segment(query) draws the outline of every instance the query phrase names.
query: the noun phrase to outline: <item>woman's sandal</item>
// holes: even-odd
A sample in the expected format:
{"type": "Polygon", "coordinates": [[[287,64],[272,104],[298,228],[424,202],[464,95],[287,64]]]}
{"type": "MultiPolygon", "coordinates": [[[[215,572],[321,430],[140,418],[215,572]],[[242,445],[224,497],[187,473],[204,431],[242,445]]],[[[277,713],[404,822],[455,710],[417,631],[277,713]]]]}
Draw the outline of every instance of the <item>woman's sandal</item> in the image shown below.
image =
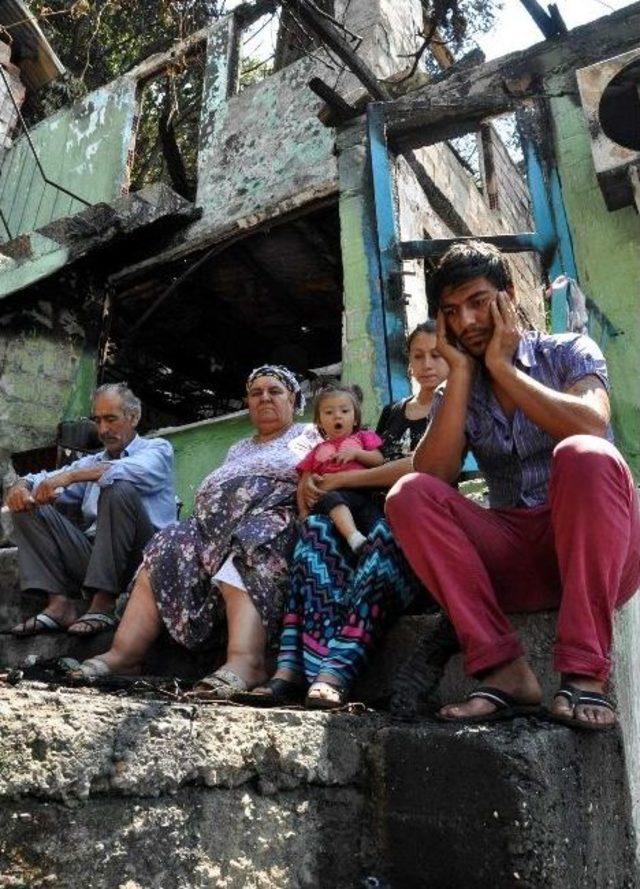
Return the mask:
{"type": "Polygon", "coordinates": [[[613,729],[617,724],[617,720],[606,723],[600,723],[577,718],[575,712],[578,706],[598,707],[610,710],[615,714],[615,708],[611,700],[603,694],[579,688],[571,683],[565,682],[555,694],[553,698],[564,697],[572,709],[572,715],[566,716],[549,711],[548,717],[551,721],[578,729],[589,731],[601,731],[613,729]]]}
{"type": "Polygon", "coordinates": [[[135,678],[141,676],[141,668],[138,668],[131,672],[121,673],[112,670],[101,656],[95,656],[86,660],[81,663],[71,666],[69,659],[61,659],[61,666],[66,667],[70,678],[77,680],[95,680],[118,677],[135,678]]]}
{"type": "Polygon", "coordinates": [[[267,682],[250,691],[235,693],[233,700],[239,703],[260,707],[270,707],[283,706],[303,703],[307,687],[305,683],[277,678],[272,678],[267,682]]]}
{"type": "Polygon", "coordinates": [[[240,676],[228,668],[220,668],[213,673],[201,679],[192,690],[185,694],[185,698],[195,700],[227,701],[232,699],[239,693],[244,693],[249,691],[247,682],[240,676]]]}
{"type": "Polygon", "coordinates": [[[347,704],[349,695],[347,687],[341,686],[337,686],[325,681],[313,682],[307,694],[304,702],[305,708],[319,710],[333,710],[342,708],[347,704]],[[317,692],[329,690],[331,697],[325,697],[318,693],[314,695],[314,690],[317,692]]]}

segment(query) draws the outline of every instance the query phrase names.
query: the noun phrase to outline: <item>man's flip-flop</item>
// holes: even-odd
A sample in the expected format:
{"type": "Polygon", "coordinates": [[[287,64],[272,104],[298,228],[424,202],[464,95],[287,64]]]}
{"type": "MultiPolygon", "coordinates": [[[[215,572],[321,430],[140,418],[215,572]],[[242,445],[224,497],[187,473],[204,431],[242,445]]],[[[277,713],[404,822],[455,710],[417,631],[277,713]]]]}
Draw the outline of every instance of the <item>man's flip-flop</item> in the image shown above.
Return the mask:
{"type": "Polygon", "coordinates": [[[592,731],[599,731],[610,730],[616,726],[617,720],[607,723],[600,723],[577,718],[575,712],[578,706],[598,707],[610,710],[615,714],[615,708],[611,700],[603,694],[582,689],[570,683],[564,683],[559,690],[555,693],[554,698],[563,697],[567,700],[572,710],[572,715],[562,715],[549,710],[548,717],[551,721],[581,730],[592,731]]]}
{"type": "Polygon", "coordinates": [[[41,612],[32,617],[27,619],[10,631],[15,637],[29,637],[44,634],[58,633],[66,631],[67,627],[50,615],[45,612],[41,612]]]}
{"type": "Polygon", "coordinates": [[[66,630],[71,635],[82,637],[90,637],[115,627],[117,623],[115,616],[110,614],[95,612],[88,612],[75,620],[66,630]],[[90,629],[78,631],[72,627],[85,623],[90,629]]]}
{"type": "Polygon", "coordinates": [[[490,686],[480,686],[466,696],[466,701],[477,699],[488,700],[496,709],[486,714],[463,717],[448,717],[437,714],[436,718],[443,722],[465,725],[489,723],[512,720],[518,717],[524,717],[538,714],[541,710],[540,705],[527,704],[519,701],[511,695],[500,689],[490,686]]]}

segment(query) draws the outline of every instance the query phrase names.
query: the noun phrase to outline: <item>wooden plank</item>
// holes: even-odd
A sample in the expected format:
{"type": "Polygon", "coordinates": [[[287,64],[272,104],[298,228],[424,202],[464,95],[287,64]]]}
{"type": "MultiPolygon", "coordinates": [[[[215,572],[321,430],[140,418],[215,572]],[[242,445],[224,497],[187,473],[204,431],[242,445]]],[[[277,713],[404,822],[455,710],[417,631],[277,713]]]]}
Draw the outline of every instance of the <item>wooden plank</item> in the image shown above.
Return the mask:
{"type": "Polygon", "coordinates": [[[462,135],[478,126],[485,118],[516,110],[526,99],[533,99],[545,93],[544,83],[551,77],[566,78],[566,90],[574,90],[575,70],[634,48],[640,43],[640,2],[574,30],[565,35],[551,39],[468,70],[458,71],[443,81],[427,85],[407,96],[385,104],[385,117],[389,134],[403,148],[424,146],[462,135]]]}

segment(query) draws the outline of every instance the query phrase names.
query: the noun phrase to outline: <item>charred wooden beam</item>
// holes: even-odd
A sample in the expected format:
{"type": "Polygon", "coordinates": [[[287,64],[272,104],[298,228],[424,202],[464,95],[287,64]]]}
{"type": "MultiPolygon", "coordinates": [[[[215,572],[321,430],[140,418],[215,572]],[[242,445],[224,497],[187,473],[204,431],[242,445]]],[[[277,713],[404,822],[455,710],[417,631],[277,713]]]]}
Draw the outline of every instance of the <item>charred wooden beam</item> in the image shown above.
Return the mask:
{"type": "Polygon", "coordinates": [[[514,111],[526,100],[539,98],[545,94],[544,83],[551,76],[565,82],[565,90],[570,93],[577,92],[574,81],[576,69],[636,47],[640,41],[640,2],[574,30],[561,37],[491,61],[467,71],[458,71],[442,82],[428,85],[385,106],[385,117],[389,135],[395,138],[399,147],[406,148],[432,144],[462,135],[477,127],[487,117],[514,111]]]}
{"type": "Polygon", "coordinates": [[[308,83],[309,88],[326,103],[330,110],[330,114],[324,116],[322,122],[327,126],[335,127],[347,122],[360,114],[362,109],[350,104],[344,100],[340,94],[330,87],[318,77],[314,77],[308,83]]]}
{"type": "Polygon", "coordinates": [[[567,32],[566,26],[555,4],[551,4],[548,13],[537,0],[519,0],[543,34],[548,39],[567,32]]]}
{"type": "MultiPolygon", "coordinates": [[[[315,9],[314,5],[304,0],[282,0],[283,7],[293,9],[299,17],[349,68],[358,78],[374,100],[388,100],[392,97],[389,87],[379,81],[375,74],[343,38],[338,29],[315,9]]],[[[429,175],[415,154],[411,149],[401,149],[401,153],[409,165],[425,195],[436,211],[446,222],[455,234],[468,235],[470,231],[450,201],[429,175]]]]}

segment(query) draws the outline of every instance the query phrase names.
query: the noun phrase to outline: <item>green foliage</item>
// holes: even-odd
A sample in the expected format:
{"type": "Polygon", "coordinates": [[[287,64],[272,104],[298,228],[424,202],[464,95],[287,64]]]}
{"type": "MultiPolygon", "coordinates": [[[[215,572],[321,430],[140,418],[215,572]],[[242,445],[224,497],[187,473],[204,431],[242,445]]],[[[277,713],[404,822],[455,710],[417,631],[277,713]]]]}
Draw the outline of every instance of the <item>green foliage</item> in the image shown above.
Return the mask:
{"type": "Polygon", "coordinates": [[[503,0],[421,0],[426,20],[437,27],[453,55],[457,57],[464,54],[474,47],[473,37],[478,34],[485,33],[493,26],[496,14],[503,7],[503,0]]]}

